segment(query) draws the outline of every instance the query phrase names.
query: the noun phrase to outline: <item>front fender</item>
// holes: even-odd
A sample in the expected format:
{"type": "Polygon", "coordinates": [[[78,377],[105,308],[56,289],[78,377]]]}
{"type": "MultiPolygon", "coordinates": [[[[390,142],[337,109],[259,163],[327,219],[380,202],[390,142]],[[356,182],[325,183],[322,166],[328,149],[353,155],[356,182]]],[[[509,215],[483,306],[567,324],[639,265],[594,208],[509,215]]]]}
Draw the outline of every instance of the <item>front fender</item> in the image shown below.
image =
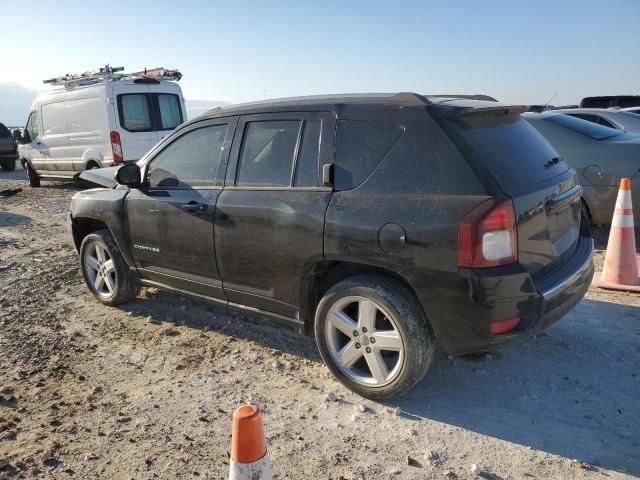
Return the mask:
{"type": "Polygon", "coordinates": [[[109,229],[113,236],[119,249],[128,265],[133,268],[134,262],[129,249],[129,242],[124,211],[124,200],[129,191],[127,188],[108,189],[110,188],[96,188],[80,192],[73,196],[71,202],[71,227],[73,232],[82,219],[90,219],[104,223],[109,229]]]}

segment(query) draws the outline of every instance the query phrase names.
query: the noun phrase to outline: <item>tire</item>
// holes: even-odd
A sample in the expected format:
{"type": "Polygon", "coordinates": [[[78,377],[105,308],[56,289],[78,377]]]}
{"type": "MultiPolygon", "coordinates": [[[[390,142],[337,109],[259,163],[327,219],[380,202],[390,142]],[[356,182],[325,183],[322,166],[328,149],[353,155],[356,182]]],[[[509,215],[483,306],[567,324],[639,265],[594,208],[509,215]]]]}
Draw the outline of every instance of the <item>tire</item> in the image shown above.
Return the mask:
{"type": "Polygon", "coordinates": [[[102,303],[109,306],[116,306],[134,299],[139,289],[137,279],[131,272],[129,267],[122,256],[109,230],[103,229],[89,234],[83,239],[80,250],[80,262],[84,280],[94,297],[102,303]]]}
{"type": "Polygon", "coordinates": [[[405,393],[424,377],[431,364],[435,349],[435,343],[423,312],[407,289],[397,281],[384,276],[367,274],[354,276],[339,282],[327,291],[316,309],[315,324],[315,338],[320,353],[325,363],[334,376],[349,389],[364,397],[372,399],[388,399],[405,393]],[[362,310],[362,321],[357,319],[362,310]]]}
{"type": "Polygon", "coordinates": [[[586,226],[589,227],[591,226],[591,218],[590,216],[588,207],[583,198],[581,201],[581,213],[582,221],[586,222],[586,226]]]}
{"type": "Polygon", "coordinates": [[[34,188],[39,187],[40,187],[40,178],[37,174],[36,172],[31,165],[27,162],[25,164],[25,168],[27,180],[30,186],[34,188]]]}

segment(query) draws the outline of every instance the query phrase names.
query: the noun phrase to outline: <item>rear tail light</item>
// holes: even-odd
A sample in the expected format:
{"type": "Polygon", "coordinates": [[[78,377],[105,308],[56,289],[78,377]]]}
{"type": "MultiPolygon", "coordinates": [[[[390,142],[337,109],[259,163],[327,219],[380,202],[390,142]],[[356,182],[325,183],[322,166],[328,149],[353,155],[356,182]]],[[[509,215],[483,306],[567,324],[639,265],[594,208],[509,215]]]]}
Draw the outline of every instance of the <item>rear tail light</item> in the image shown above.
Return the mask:
{"type": "Polygon", "coordinates": [[[506,196],[489,200],[480,204],[467,214],[458,225],[458,266],[463,267],[477,268],[490,267],[514,263],[517,261],[517,229],[513,203],[511,199],[506,196]]]}
{"type": "Polygon", "coordinates": [[[515,329],[520,321],[520,317],[516,317],[512,318],[498,321],[492,322],[490,328],[492,335],[497,335],[507,333],[515,329]]]}
{"type": "Polygon", "coordinates": [[[111,144],[114,162],[119,163],[124,161],[123,156],[121,142],[119,133],[115,131],[111,131],[110,134],[111,144]]]}

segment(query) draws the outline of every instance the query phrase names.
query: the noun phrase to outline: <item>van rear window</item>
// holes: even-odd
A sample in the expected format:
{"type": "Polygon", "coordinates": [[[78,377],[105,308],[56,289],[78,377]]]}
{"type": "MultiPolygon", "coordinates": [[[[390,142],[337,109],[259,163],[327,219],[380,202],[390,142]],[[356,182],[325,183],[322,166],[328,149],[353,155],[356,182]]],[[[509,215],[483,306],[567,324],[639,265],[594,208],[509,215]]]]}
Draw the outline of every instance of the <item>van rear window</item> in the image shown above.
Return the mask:
{"type": "Polygon", "coordinates": [[[183,117],[180,99],[178,95],[172,94],[144,93],[118,94],[117,101],[119,114],[120,126],[124,129],[131,132],[142,132],[170,130],[174,129],[184,121],[183,117]]]}
{"type": "Polygon", "coordinates": [[[551,178],[564,172],[570,167],[563,161],[549,162],[561,157],[541,134],[517,113],[508,114],[487,112],[486,114],[473,113],[452,119],[437,114],[437,119],[482,179],[488,173],[492,176],[503,191],[507,192],[551,178]]]}

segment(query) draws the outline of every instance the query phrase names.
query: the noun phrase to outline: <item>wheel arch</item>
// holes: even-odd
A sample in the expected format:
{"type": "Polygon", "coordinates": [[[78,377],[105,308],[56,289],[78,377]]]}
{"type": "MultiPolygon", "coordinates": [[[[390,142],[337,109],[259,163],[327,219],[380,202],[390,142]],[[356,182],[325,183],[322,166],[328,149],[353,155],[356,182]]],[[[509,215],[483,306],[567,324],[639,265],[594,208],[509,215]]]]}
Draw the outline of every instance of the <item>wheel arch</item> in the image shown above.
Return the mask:
{"type": "Polygon", "coordinates": [[[81,244],[85,237],[93,232],[104,229],[108,230],[113,234],[106,223],[98,219],[87,217],[73,217],[71,225],[71,229],[75,247],[78,252],[81,244]]]}
{"type": "Polygon", "coordinates": [[[414,288],[408,280],[400,274],[391,270],[377,266],[346,261],[320,261],[311,265],[301,285],[300,298],[300,318],[304,323],[304,334],[313,335],[316,308],[323,296],[332,286],[345,279],[356,275],[367,274],[379,275],[396,281],[406,289],[422,312],[424,319],[432,336],[434,331],[426,311],[414,288]]]}

